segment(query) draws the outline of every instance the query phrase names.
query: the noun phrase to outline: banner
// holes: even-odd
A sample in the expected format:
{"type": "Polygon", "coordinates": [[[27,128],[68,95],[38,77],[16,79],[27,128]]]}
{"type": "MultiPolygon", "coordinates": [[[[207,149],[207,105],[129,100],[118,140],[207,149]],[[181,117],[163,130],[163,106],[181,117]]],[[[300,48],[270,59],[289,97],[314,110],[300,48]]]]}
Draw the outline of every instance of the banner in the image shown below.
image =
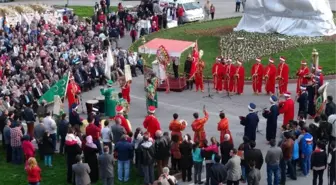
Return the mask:
{"type": "Polygon", "coordinates": [[[112,56],[111,46],[110,48],[109,46],[107,53],[107,59],[105,65],[105,69],[104,73],[106,78],[110,80],[111,80],[111,66],[113,66],[114,62],[114,56],[112,56]]]}
{"type": "Polygon", "coordinates": [[[65,96],[67,87],[68,85],[69,78],[70,72],[66,75],[52,86],[49,90],[42,95],[38,101],[39,101],[40,104],[44,99],[47,103],[47,104],[55,102],[54,101],[54,96],[57,95],[61,98],[63,98],[65,96]]]}
{"type": "Polygon", "coordinates": [[[317,98],[315,103],[316,107],[316,115],[319,115],[324,112],[326,102],[327,98],[327,89],[329,82],[326,82],[325,84],[321,86],[318,90],[318,94],[319,94],[318,98],[317,98]]]}

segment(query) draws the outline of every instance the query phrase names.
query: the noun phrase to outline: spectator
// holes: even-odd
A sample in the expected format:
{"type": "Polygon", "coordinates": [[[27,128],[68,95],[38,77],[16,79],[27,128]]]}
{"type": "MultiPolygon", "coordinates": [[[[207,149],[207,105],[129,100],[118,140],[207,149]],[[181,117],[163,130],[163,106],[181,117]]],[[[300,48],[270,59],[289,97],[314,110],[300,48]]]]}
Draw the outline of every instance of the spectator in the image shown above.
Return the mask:
{"type": "Polygon", "coordinates": [[[323,185],[323,175],[324,171],[327,167],[327,159],[328,157],[325,151],[324,150],[325,146],[322,142],[318,142],[317,145],[316,149],[314,151],[311,156],[311,160],[313,172],[313,185],[317,185],[317,178],[319,178],[319,185],[323,185]]]}
{"type": "Polygon", "coordinates": [[[200,142],[196,142],[193,146],[192,156],[193,160],[194,168],[194,184],[203,184],[203,182],[201,180],[202,171],[203,163],[203,158],[201,154],[201,149],[199,143],[200,142]]]}
{"type": "Polygon", "coordinates": [[[44,160],[44,158],[42,148],[42,144],[43,136],[46,131],[45,127],[42,120],[43,120],[43,118],[39,118],[39,122],[34,128],[34,136],[38,147],[40,159],[43,160],[44,160]]]}
{"type": "Polygon", "coordinates": [[[177,12],[178,25],[184,24],[183,23],[184,10],[182,6],[183,5],[178,5],[177,12]]]}
{"type": "MultiPolygon", "coordinates": [[[[76,137],[73,133],[73,129],[71,128],[69,128],[68,133],[66,137],[65,148],[66,157],[67,167],[67,181],[68,183],[73,184],[72,167],[76,162],[76,156],[81,154],[82,152],[80,145],[81,145],[76,138],[76,137]]],[[[87,173],[89,173],[88,171],[87,173]]]]}
{"type": "Polygon", "coordinates": [[[233,148],[233,144],[231,143],[230,134],[225,134],[224,137],[224,141],[220,144],[221,158],[222,158],[221,161],[224,166],[231,157],[230,154],[230,152],[233,148]]]}
{"type": "Polygon", "coordinates": [[[42,141],[42,149],[41,147],[44,157],[44,162],[45,166],[52,167],[52,156],[54,153],[54,147],[52,138],[49,132],[45,132],[42,141]]]}
{"type": "Polygon", "coordinates": [[[187,179],[187,181],[190,182],[192,181],[192,177],[191,179],[192,173],[191,175],[193,161],[192,156],[192,143],[190,142],[191,138],[188,134],[184,136],[184,140],[182,142],[179,147],[181,155],[180,166],[181,164],[182,175],[182,179],[184,183],[187,179]]]}
{"type": "Polygon", "coordinates": [[[238,154],[237,154],[241,159],[241,163],[242,179],[243,183],[247,182],[246,181],[246,169],[248,164],[246,163],[245,158],[245,153],[249,150],[251,149],[249,141],[249,138],[246,136],[244,136],[243,139],[243,143],[239,145],[238,150],[238,154]]]}
{"type": "Polygon", "coordinates": [[[139,147],[143,140],[143,135],[142,131],[140,127],[138,127],[135,132],[133,138],[134,136],[133,141],[133,143],[135,151],[135,164],[137,169],[141,176],[143,176],[140,160],[140,154],[141,152],[139,147]]]}
{"type": "Polygon", "coordinates": [[[255,167],[255,163],[254,161],[250,161],[249,164],[250,171],[247,178],[247,184],[250,185],[259,185],[261,178],[260,170],[256,168],[255,167]]]}
{"type": "Polygon", "coordinates": [[[296,168],[297,162],[299,158],[299,145],[298,141],[299,142],[295,135],[292,135],[292,139],[294,140],[293,148],[292,159],[291,163],[292,162],[293,171],[291,172],[293,172],[292,177],[293,180],[296,180],[297,178],[296,172],[296,168]]]}
{"type": "MultiPolygon", "coordinates": [[[[330,138],[332,131],[332,124],[327,121],[328,119],[326,115],[325,114],[321,114],[320,117],[321,118],[318,129],[317,133],[318,140],[322,141],[327,142],[331,139],[330,138]]],[[[313,135],[313,139],[314,141],[314,137],[313,135]]]]}
{"type": "Polygon", "coordinates": [[[161,130],[157,130],[155,134],[156,138],[155,143],[155,157],[157,164],[157,168],[158,174],[162,174],[162,168],[167,166],[170,154],[170,149],[169,144],[166,137],[163,137],[163,134],[161,130]]]}
{"type": "Polygon", "coordinates": [[[103,185],[113,185],[114,183],[114,160],[112,155],[108,146],[104,146],[103,149],[103,155],[102,153],[99,157],[98,155],[98,162],[100,174],[101,180],[102,178],[103,185]]]}
{"type": "Polygon", "coordinates": [[[329,116],[328,119],[328,123],[330,123],[332,128],[332,129],[329,142],[332,143],[332,142],[336,142],[336,114],[333,114],[329,116]]]}
{"type": "Polygon", "coordinates": [[[118,143],[116,143],[115,147],[115,151],[117,155],[118,165],[118,177],[119,181],[123,182],[127,182],[129,180],[130,166],[130,161],[133,157],[133,145],[126,140],[127,139],[127,135],[123,135],[118,143]]]}
{"type": "Polygon", "coordinates": [[[22,140],[22,145],[23,153],[25,158],[25,162],[26,160],[27,162],[30,157],[34,157],[35,155],[35,149],[33,145],[30,141],[30,139],[29,135],[24,135],[22,139],[23,141],[22,140]]]}
{"type": "Polygon", "coordinates": [[[284,132],[284,136],[285,138],[282,143],[281,146],[283,157],[280,161],[281,175],[281,184],[285,185],[284,184],[286,183],[286,172],[289,174],[291,179],[295,179],[295,177],[293,174],[294,172],[292,164],[292,158],[294,142],[292,139],[291,133],[289,132],[284,132]]]}
{"type": "Polygon", "coordinates": [[[177,181],[175,177],[170,175],[169,174],[169,169],[168,167],[164,167],[163,169],[163,173],[164,174],[160,175],[158,182],[159,181],[160,184],[161,182],[161,185],[176,185],[177,183],[177,181]]]}
{"type": "Polygon", "coordinates": [[[119,142],[122,135],[126,134],[126,131],[124,127],[122,126],[121,125],[121,120],[122,119],[119,118],[115,119],[115,124],[111,126],[112,133],[113,135],[113,141],[114,143],[118,143],[119,142]]]}
{"type": "Polygon", "coordinates": [[[249,170],[248,165],[250,162],[250,161],[254,161],[255,163],[255,167],[260,170],[264,162],[262,153],[260,149],[255,149],[256,144],[255,141],[250,141],[250,150],[248,150],[245,154],[244,152],[245,161],[247,165],[246,173],[247,175],[249,174],[249,170]]]}
{"type": "Polygon", "coordinates": [[[83,148],[84,158],[85,162],[87,162],[91,170],[91,171],[89,174],[91,182],[91,183],[95,183],[97,182],[99,177],[98,168],[98,162],[97,158],[98,148],[93,142],[92,136],[91,135],[87,135],[89,136],[86,136],[86,142],[84,147],[83,148]]]}
{"type": "Polygon", "coordinates": [[[331,152],[330,150],[328,157],[328,162],[329,178],[329,185],[334,185],[335,182],[336,184],[336,178],[335,180],[336,174],[336,166],[334,165],[336,162],[336,151],[335,142],[332,142],[330,145],[331,152]]]}
{"type": "MultiPolygon", "coordinates": [[[[215,156],[215,152],[212,150],[206,150],[202,149],[201,154],[202,158],[203,156],[205,160],[206,176],[206,180],[205,185],[209,185],[210,183],[210,171],[211,167],[213,164],[213,159],[212,161],[214,154],[215,156]]],[[[206,148],[208,146],[208,142],[209,141],[205,140],[204,141],[203,147],[206,148]]]]}
{"type": "Polygon", "coordinates": [[[148,185],[149,184],[153,184],[154,180],[154,172],[155,152],[155,148],[153,144],[154,143],[149,140],[149,136],[147,132],[143,137],[143,141],[139,146],[139,162],[141,165],[144,176],[144,184],[148,185]]]}
{"type": "Polygon", "coordinates": [[[179,135],[175,135],[177,134],[173,135],[172,136],[172,142],[170,150],[171,154],[171,169],[175,172],[177,173],[181,168],[180,167],[181,154],[179,146],[179,135]]]}
{"type": "Polygon", "coordinates": [[[280,161],[283,157],[283,154],[281,148],[276,146],[276,141],[273,139],[271,139],[270,142],[271,147],[267,152],[265,159],[265,161],[267,165],[267,179],[268,185],[278,185],[279,183],[279,167],[280,161]],[[273,184],[272,182],[272,173],[274,176],[273,184]]]}
{"type": "Polygon", "coordinates": [[[104,146],[108,146],[109,147],[109,151],[111,155],[112,153],[112,144],[113,136],[110,128],[109,127],[109,122],[110,121],[106,120],[104,122],[104,127],[101,132],[101,136],[103,143],[104,146]]]}
{"type": "Polygon", "coordinates": [[[63,154],[64,149],[65,145],[65,137],[66,137],[69,126],[69,122],[66,119],[66,115],[64,112],[61,116],[61,119],[57,127],[57,132],[61,139],[60,140],[59,153],[62,154],[63,154]]]}
{"type": "Polygon", "coordinates": [[[226,172],[227,170],[227,185],[238,185],[241,178],[242,173],[241,170],[240,164],[241,160],[239,156],[237,155],[237,151],[236,149],[232,149],[230,153],[231,157],[227,163],[225,164],[224,169],[226,172]]]}
{"type": "Polygon", "coordinates": [[[308,128],[303,126],[301,136],[302,134],[302,138],[300,141],[300,147],[299,147],[301,151],[301,157],[302,163],[301,161],[302,167],[302,171],[304,176],[307,176],[311,167],[311,156],[313,149],[313,138],[309,132],[308,134],[308,128]]]}
{"type": "Polygon", "coordinates": [[[32,107],[32,104],[27,105],[24,109],[23,113],[23,117],[26,122],[28,128],[27,130],[28,134],[30,137],[30,139],[33,139],[34,135],[33,134],[34,128],[34,124],[36,120],[35,117],[32,107]]]}
{"type": "MultiPolygon", "coordinates": [[[[102,152],[100,143],[99,139],[100,137],[101,127],[100,123],[98,126],[94,124],[94,119],[92,115],[91,114],[88,118],[89,125],[86,128],[86,136],[91,136],[93,140],[93,142],[97,147],[99,154],[103,153],[102,152]]],[[[92,179],[91,180],[92,182],[92,179]]]]}
{"type": "Polygon", "coordinates": [[[56,137],[57,139],[56,135],[57,127],[55,120],[51,117],[51,113],[47,111],[46,116],[43,120],[43,123],[47,132],[50,134],[50,138],[52,139],[53,148],[55,152],[56,150],[56,137]]]}
{"type": "Polygon", "coordinates": [[[210,184],[212,185],[216,185],[225,183],[226,179],[226,171],[223,164],[220,163],[220,156],[216,155],[215,155],[214,159],[215,163],[212,166],[210,170],[210,184]]]}
{"type": "MultiPolygon", "coordinates": [[[[0,131],[2,135],[2,144],[4,148],[6,146],[5,141],[5,135],[4,128],[6,127],[8,118],[8,111],[9,110],[5,109],[0,116],[0,131]]],[[[0,101],[2,105],[2,100],[0,100],[0,101]]]]}
{"type": "Polygon", "coordinates": [[[21,129],[22,125],[18,124],[13,128],[11,128],[10,133],[11,146],[12,150],[12,162],[15,164],[21,164],[22,162],[22,157],[23,157],[21,141],[23,135],[21,129]]]}
{"type": "Polygon", "coordinates": [[[39,185],[41,180],[41,170],[35,158],[34,157],[30,157],[27,162],[25,166],[25,169],[27,173],[27,178],[29,185],[39,185]]]}
{"type": "Polygon", "coordinates": [[[143,70],[144,66],[144,62],[142,57],[143,56],[139,54],[138,57],[137,63],[136,67],[140,70],[143,75],[144,73],[144,68],[143,70]]]}
{"type": "Polygon", "coordinates": [[[211,20],[214,20],[215,10],[215,8],[213,4],[211,4],[210,8],[211,20]]]}
{"type": "Polygon", "coordinates": [[[333,114],[336,114],[336,105],[333,101],[333,97],[331,96],[327,96],[327,101],[325,109],[325,113],[327,117],[328,117],[333,114]]]}
{"type": "Polygon", "coordinates": [[[74,174],[75,178],[75,185],[89,185],[91,182],[89,174],[91,171],[91,170],[88,164],[82,162],[82,157],[79,155],[77,155],[75,159],[76,159],[76,164],[73,164],[72,166],[72,170],[74,174]]]}
{"type": "Polygon", "coordinates": [[[5,120],[6,124],[4,128],[2,133],[4,140],[6,152],[6,162],[9,163],[12,161],[12,155],[11,138],[11,127],[10,129],[11,123],[9,119],[7,119],[5,120]]]}

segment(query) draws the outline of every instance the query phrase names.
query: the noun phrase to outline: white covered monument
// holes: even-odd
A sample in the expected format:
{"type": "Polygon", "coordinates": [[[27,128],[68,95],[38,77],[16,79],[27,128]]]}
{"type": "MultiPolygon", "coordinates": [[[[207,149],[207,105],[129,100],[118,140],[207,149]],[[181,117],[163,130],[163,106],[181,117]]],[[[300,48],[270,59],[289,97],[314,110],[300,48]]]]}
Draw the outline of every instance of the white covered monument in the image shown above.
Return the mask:
{"type": "Polygon", "coordinates": [[[244,14],[238,25],[234,30],[239,31],[243,30],[248,32],[271,33],[277,33],[296,36],[327,36],[336,34],[336,29],[332,12],[330,8],[329,0],[247,0],[245,7],[244,14]]]}

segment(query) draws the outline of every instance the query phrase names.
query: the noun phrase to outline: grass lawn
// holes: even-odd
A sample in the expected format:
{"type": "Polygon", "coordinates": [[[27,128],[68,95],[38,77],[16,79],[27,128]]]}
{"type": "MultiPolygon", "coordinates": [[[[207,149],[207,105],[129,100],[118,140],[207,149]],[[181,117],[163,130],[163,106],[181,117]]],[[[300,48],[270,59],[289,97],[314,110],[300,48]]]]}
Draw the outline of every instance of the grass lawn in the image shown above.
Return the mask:
{"type": "MultiPolygon", "coordinates": [[[[68,7],[74,9],[74,12],[80,17],[89,17],[93,16],[94,12],[94,6],[70,6],[68,7]]],[[[116,11],[117,9],[117,7],[112,6],[111,8],[110,6],[110,11],[116,11]]]]}
{"type": "MultiPolygon", "coordinates": [[[[38,161],[40,166],[42,170],[41,177],[42,175],[42,183],[40,184],[47,185],[67,185],[66,180],[66,162],[64,156],[58,155],[58,154],[53,156],[53,167],[49,168],[50,167],[44,167],[44,161],[38,161]]],[[[5,153],[0,145],[0,174],[1,184],[12,185],[20,185],[27,184],[26,173],[23,165],[15,165],[10,163],[6,163],[5,158],[5,153]]],[[[136,185],[143,184],[143,178],[139,176],[133,167],[130,173],[130,179],[127,183],[117,181],[117,174],[115,174],[115,185],[136,185]]],[[[91,185],[102,185],[101,181],[91,185]]],[[[117,167],[115,167],[115,172],[117,172],[117,167]]],[[[39,160],[39,157],[36,158],[39,160]]]]}
{"type": "MultiPolygon", "coordinates": [[[[228,34],[230,32],[225,31],[225,27],[231,27],[236,25],[239,23],[240,17],[235,18],[221,19],[212,21],[193,23],[170,29],[157,32],[146,36],[146,41],[149,41],[155,38],[161,38],[181,40],[192,41],[198,40],[198,47],[204,51],[203,59],[206,63],[205,72],[204,74],[205,78],[211,77],[211,69],[216,57],[220,55],[220,39],[224,34],[228,34]],[[221,34],[216,34],[215,30],[219,30],[221,34]]],[[[311,53],[314,47],[316,48],[320,56],[319,60],[325,74],[335,74],[336,48],[335,41],[328,41],[324,39],[322,42],[311,44],[292,47],[270,55],[262,56],[264,65],[268,63],[268,57],[273,57],[278,63],[279,56],[286,56],[290,69],[290,77],[295,79],[295,74],[300,65],[300,60],[306,59],[310,65],[311,59],[311,53]]],[[[252,60],[244,62],[246,78],[249,79],[251,67],[254,62],[253,58],[252,60]]],[[[183,73],[183,68],[184,62],[188,54],[191,53],[191,48],[182,54],[180,61],[181,61],[179,70],[183,73]]],[[[141,39],[133,44],[130,49],[136,51],[139,46],[142,45],[141,39]]],[[[156,56],[152,56],[145,61],[153,61],[156,56]]]]}

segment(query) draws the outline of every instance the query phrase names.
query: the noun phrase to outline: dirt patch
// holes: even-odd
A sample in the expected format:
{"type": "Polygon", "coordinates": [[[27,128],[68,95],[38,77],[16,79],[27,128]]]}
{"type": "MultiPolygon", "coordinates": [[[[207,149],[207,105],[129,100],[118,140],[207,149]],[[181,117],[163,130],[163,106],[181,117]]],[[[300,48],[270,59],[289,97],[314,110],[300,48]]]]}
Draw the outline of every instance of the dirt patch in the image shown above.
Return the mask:
{"type": "Polygon", "coordinates": [[[235,26],[222,26],[224,27],[220,27],[209,29],[193,30],[185,30],[185,33],[188,34],[203,36],[223,36],[221,35],[233,32],[233,28],[237,27],[235,26]]]}

